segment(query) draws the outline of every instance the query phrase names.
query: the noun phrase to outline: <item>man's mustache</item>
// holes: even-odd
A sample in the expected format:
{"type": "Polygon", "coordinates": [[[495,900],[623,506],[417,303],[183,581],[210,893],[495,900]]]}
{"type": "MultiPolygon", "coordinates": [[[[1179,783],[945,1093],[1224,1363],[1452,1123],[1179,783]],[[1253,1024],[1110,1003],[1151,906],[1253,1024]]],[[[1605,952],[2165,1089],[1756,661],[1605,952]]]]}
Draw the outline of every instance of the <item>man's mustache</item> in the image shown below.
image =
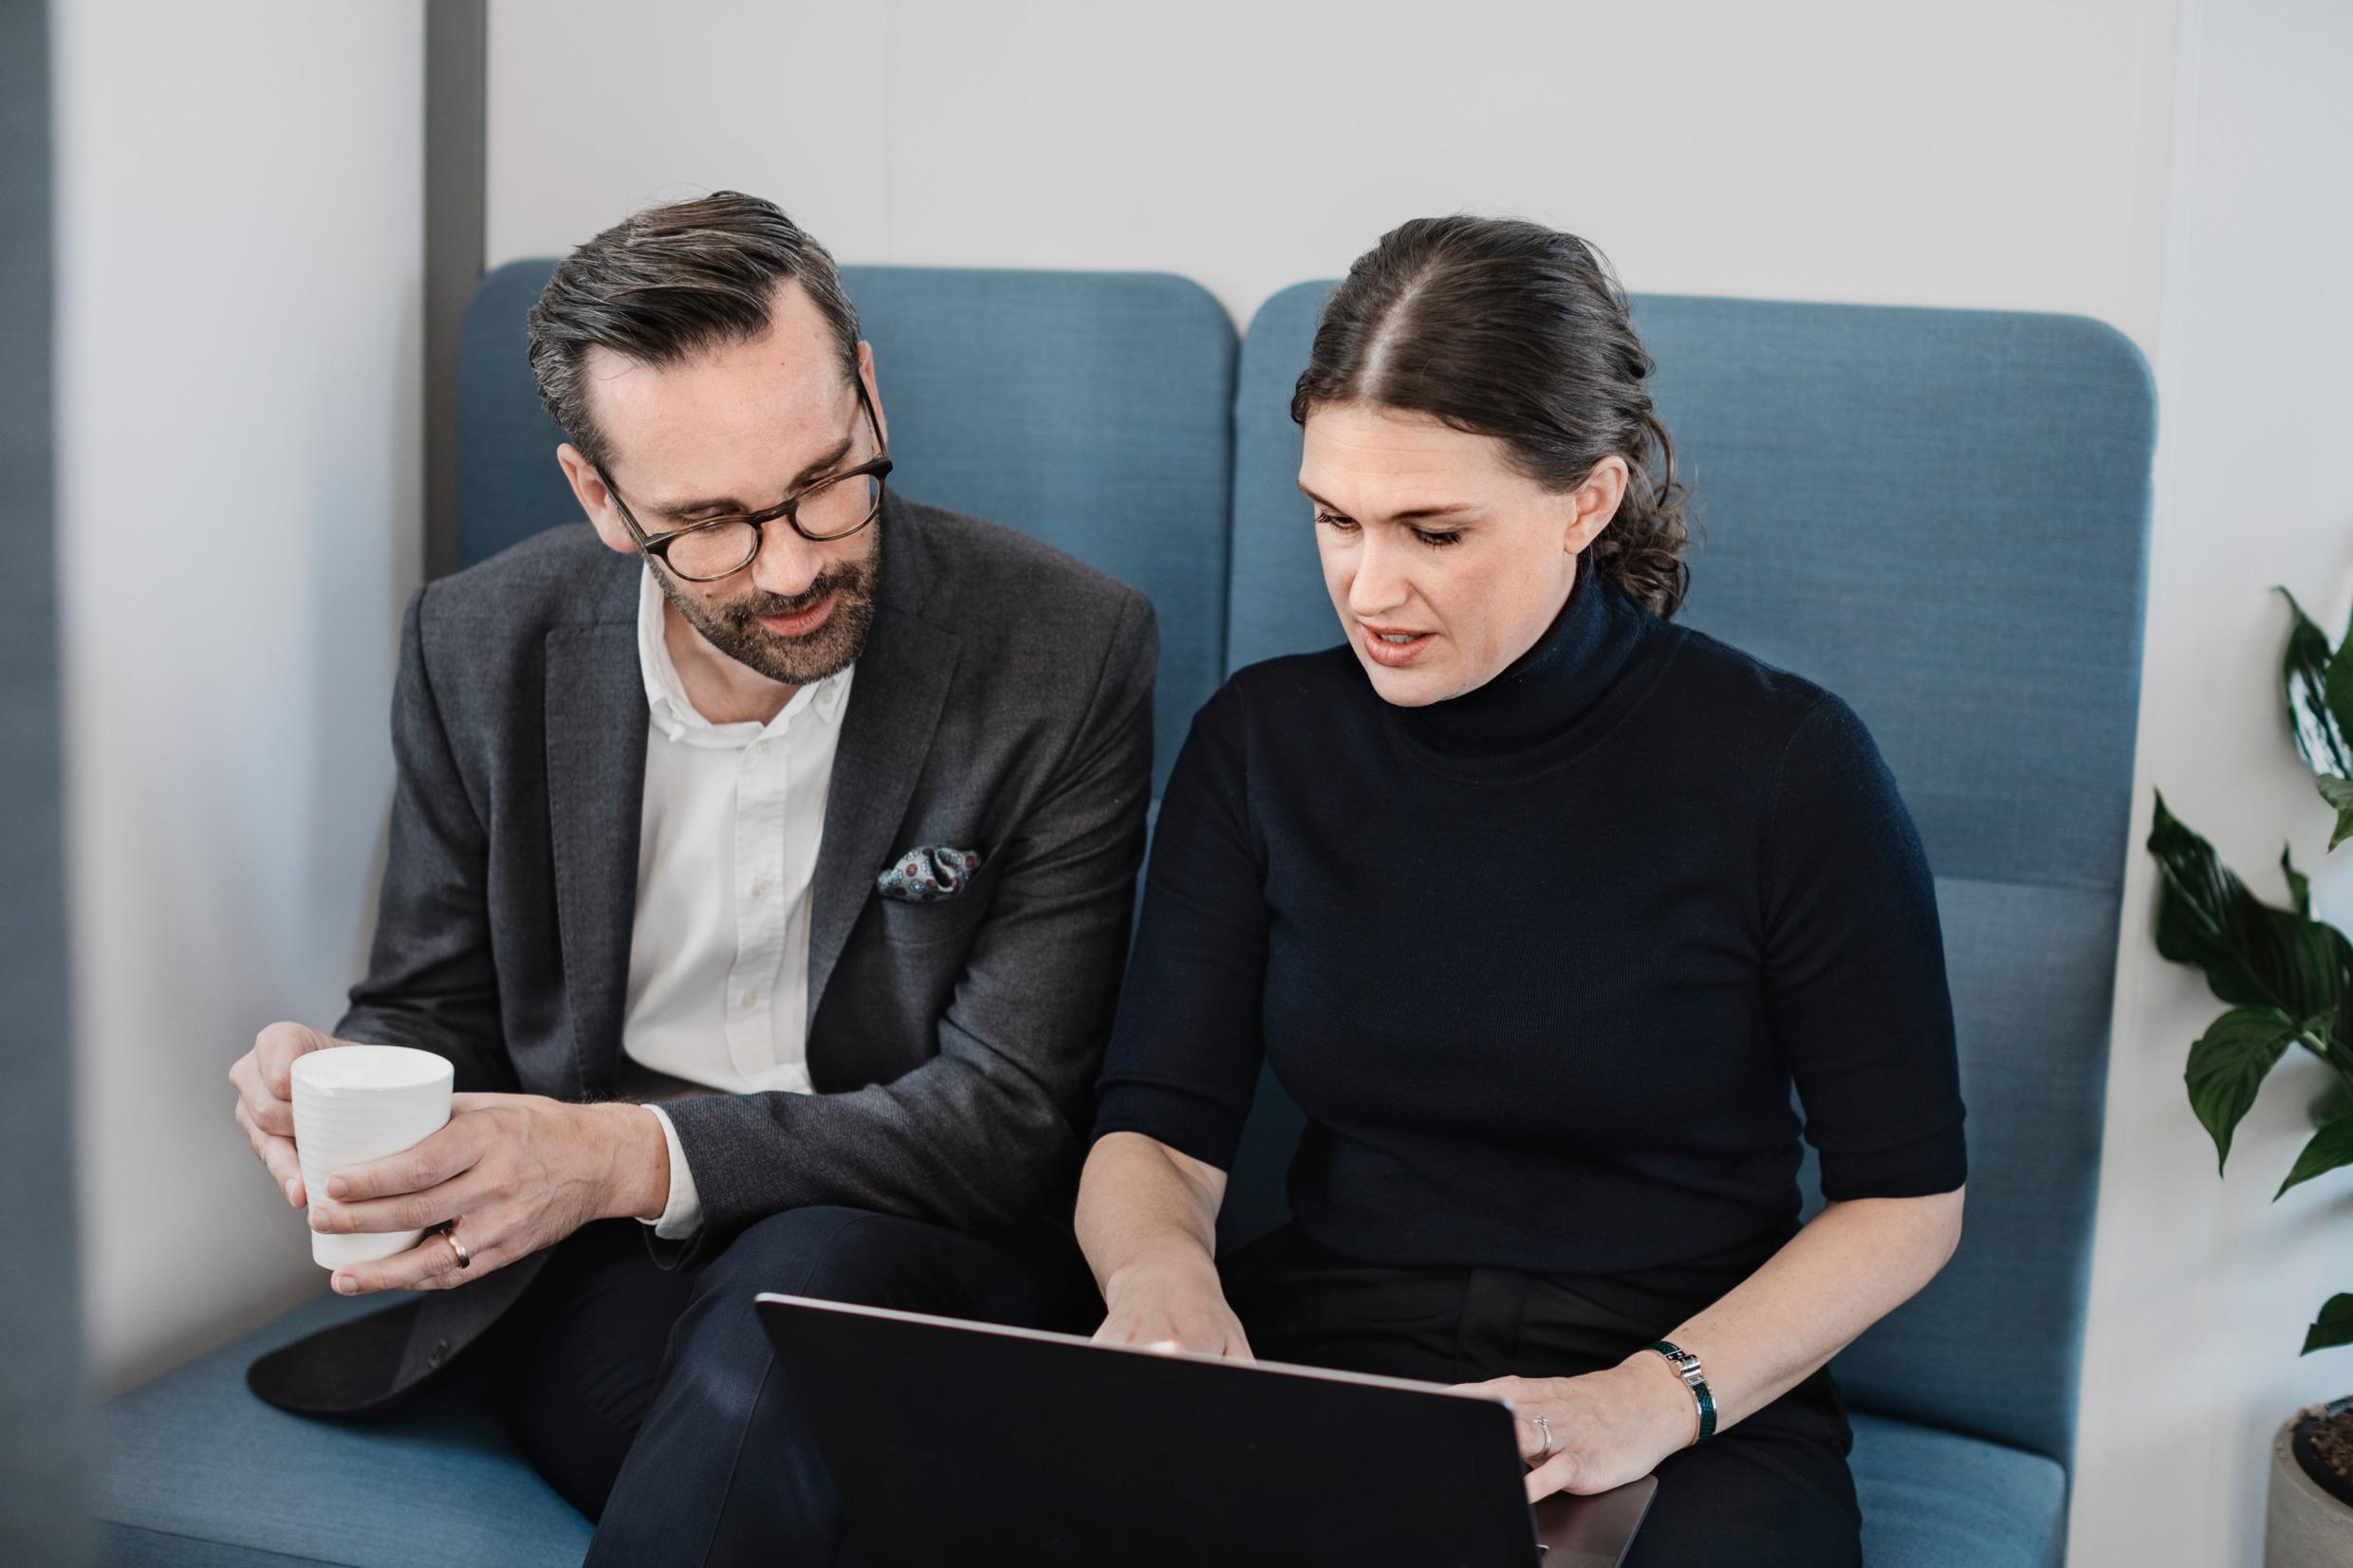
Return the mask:
{"type": "Polygon", "coordinates": [[[849,565],[826,568],[802,593],[787,596],[756,589],[746,597],[728,605],[726,615],[739,626],[762,618],[784,618],[805,612],[838,592],[852,600],[862,597],[866,573],[862,566],[849,565]]]}

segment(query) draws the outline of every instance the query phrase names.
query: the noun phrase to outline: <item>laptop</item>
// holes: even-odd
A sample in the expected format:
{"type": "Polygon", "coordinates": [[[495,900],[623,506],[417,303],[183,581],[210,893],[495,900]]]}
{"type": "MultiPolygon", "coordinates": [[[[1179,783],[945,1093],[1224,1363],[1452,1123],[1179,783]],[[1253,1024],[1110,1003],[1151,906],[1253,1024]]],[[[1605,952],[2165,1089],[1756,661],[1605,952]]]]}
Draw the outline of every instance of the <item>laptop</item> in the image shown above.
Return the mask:
{"type": "Polygon", "coordinates": [[[1657,1489],[1652,1477],[1591,1497],[1555,1497],[1530,1509],[1509,1404],[1435,1384],[1322,1369],[1101,1345],[1081,1337],[770,1293],[755,1301],[787,1393],[844,1501],[843,1559],[864,1563],[994,1562],[1106,1565],[1395,1563],[1482,1568],[1618,1568],[1657,1489]]]}

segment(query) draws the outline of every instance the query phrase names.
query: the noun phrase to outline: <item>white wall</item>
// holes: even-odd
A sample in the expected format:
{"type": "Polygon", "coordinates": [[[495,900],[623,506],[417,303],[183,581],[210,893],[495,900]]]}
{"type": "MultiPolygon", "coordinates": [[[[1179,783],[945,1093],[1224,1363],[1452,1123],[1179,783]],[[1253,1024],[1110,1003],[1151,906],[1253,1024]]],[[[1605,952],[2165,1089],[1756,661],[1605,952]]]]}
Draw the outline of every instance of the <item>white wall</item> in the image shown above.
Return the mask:
{"type": "Polygon", "coordinates": [[[2325,916],[2353,930],[2353,847],[2325,856],[2330,817],[2287,741],[2277,685],[2288,610],[2270,587],[2284,582],[2336,636],[2353,601],[2352,323],[2343,263],[2353,243],[2346,171],[2353,170],[2353,12],[2336,0],[2211,0],[2185,18],[2158,369],[2161,434],[2139,754],[2135,854],[2129,866],[2081,1436],[2076,1562],[2256,1563],[2270,1433],[2298,1406],[2353,1392],[2353,1352],[2296,1356],[2313,1312],[2330,1294],[2353,1288],[2353,1186],[2343,1171],[2270,1202],[2312,1128],[2307,1107],[2327,1075],[2301,1053],[2278,1070],[2235,1136],[2226,1180],[2216,1180],[2212,1144],[2187,1113],[2181,1077],[2187,1046],[2222,1009],[2195,972],[2160,960],[2148,934],[2154,877],[2144,840],[2153,794],[2209,838],[2260,895],[2285,900],[2277,858],[2288,839],[2325,916]]]}
{"type": "Polygon", "coordinates": [[[1445,8],[1209,0],[1182,7],[899,0],[827,8],[688,0],[651,11],[621,0],[494,0],[491,12],[488,245],[491,262],[562,251],[641,203],[730,186],[771,196],[849,262],[1168,268],[1203,281],[1241,318],[1284,285],[1336,273],[1395,221],[1437,210],[1514,211],[1592,236],[1641,290],[2072,310],[2103,316],[2147,344],[2155,328],[2175,27],[2172,0],[2001,0],[1932,7],[1875,3],[1614,5],[1469,1],[1445,8]]]}
{"type": "Polygon", "coordinates": [[[83,1248],[90,1348],[101,1385],[117,1388],[324,1286],[301,1227],[232,1126],[226,1070],[261,1024],[283,1015],[331,1023],[361,958],[390,790],[388,704],[399,603],[420,574],[421,8],[413,2],[325,7],[287,0],[195,6],[81,0],[54,7],[59,218],[60,520],[83,1248]]]}

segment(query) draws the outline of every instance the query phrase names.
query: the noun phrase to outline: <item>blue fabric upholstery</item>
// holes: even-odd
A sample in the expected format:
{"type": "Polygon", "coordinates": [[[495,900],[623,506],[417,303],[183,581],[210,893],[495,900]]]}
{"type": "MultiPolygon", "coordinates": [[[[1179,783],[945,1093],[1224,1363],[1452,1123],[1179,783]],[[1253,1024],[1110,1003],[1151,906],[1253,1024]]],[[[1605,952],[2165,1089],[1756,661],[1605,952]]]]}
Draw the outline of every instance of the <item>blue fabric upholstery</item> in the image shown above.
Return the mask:
{"type": "Polygon", "coordinates": [[[565,436],[540,402],[528,359],[528,314],[553,270],[552,259],[512,261],[490,272],[475,288],[462,319],[456,406],[458,438],[456,447],[458,565],[471,566],[549,526],[582,520],[581,510],[553,455],[565,436]]]}
{"type": "MultiPolygon", "coordinates": [[[[1682,619],[1841,692],[1871,726],[1918,821],[1937,878],[1970,1118],[1971,1190],[1962,1249],[1932,1286],[1853,1345],[1835,1364],[1856,1408],[1940,1429],[1877,1421],[1866,1451],[1887,1516],[1873,1524],[1874,1562],[2011,1561],[1945,1531],[1957,1520],[1919,1465],[1973,1435],[2049,1462],[2055,1497],[2072,1450],[2138,697],[2154,395],[2140,353],[2109,327],[2080,318],[1646,296],[1634,312],[1658,365],[1657,397],[1705,528],[1682,619]]],[[[1339,640],[1295,480],[1301,442],[1287,407],[1329,283],[1288,288],[1265,304],[1245,337],[1238,377],[1229,668],[1339,640]]],[[[1297,1137],[1298,1112],[1268,1077],[1230,1190],[1227,1245],[1280,1220],[1279,1174],[1297,1137]]],[[[2032,1527],[2033,1562],[2059,1549],[2032,1527]]]]}
{"type": "Polygon", "coordinates": [[[2047,1456],[1858,1411],[1854,1416],[1855,1445],[1850,1462],[1863,1516],[1863,1561],[1871,1568],[2057,1568],[2064,1560],[2066,1474],[2047,1456]]]}
{"type": "Polygon", "coordinates": [[[101,1414],[102,1466],[96,1503],[104,1562],[130,1568],[325,1563],[365,1568],[443,1568],[455,1563],[496,1563],[516,1568],[578,1568],[592,1530],[588,1522],[542,1483],[467,1381],[454,1381],[384,1423],[357,1424],[318,1421],[283,1412],[255,1398],[245,1386],[244,1370],[257,1356],[336,1320],[384,1307],[381,1299],[350,1301],[324,1292],[320,1298],[264,1328],[112,1401],[101,1414]]]}
{"type": "MultiPolygon", "coordinates": [[[[991,518],[1037,536],[1147,594],[1158,609],[1161,664],[1157,693],[1156,780],[1164,780],[1193,712],[1222,679],[1234,331],[1222,306],[1196,284],[1167,274],[845,267],[844,278],[874,352],[899,489],[917,499],[991,518]]],[[[561,435],[539,403],[526,356],[526,315],[552,269],[551,260],[509,263],[486,278],[467,311],[461,353],[458,469],[460,564],[472,564],[553,523],[576,521],[580,511],[551,455],[561,435]]]]}

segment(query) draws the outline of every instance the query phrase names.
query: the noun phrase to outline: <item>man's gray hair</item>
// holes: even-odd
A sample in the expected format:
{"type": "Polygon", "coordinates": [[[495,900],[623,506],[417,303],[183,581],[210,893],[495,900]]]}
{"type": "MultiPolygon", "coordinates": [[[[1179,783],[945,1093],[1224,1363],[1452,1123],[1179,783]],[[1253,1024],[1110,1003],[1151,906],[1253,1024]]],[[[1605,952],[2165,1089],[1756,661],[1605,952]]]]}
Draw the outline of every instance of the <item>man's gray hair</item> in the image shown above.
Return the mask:
{"type": "Polygon", "coordinates": [[[582,369],[591,349],[602,347],[646,366],[670,366],[716,344],[756,338],[769,329],[778,285],[794,280],[807,292],[835,335],[847,376],[858,375],[859,321],[830,252],[770,201],[723,190],[707,196],[645,209],[595,236],[562,261],[528,316],[529,358],[543,403],[566,436],[594,463],[606,464],[611,452],[588,408],[582,369]]]}

